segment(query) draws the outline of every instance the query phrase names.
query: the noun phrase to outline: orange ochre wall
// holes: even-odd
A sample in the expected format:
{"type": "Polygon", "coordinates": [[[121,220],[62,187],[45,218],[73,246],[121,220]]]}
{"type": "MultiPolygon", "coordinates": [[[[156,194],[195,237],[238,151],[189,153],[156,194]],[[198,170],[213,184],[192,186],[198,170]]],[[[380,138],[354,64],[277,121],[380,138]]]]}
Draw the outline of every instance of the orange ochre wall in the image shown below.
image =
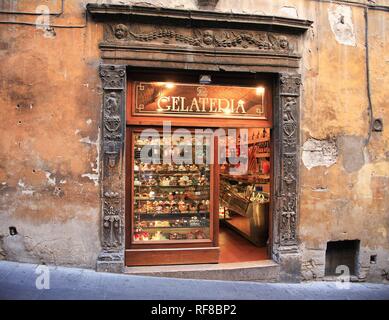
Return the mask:
{"type": "MultiPolygon", "coordinates": [[[[39,5],[45,5],[51,12],[59,14],[50,16],[50,23],[64,26],[45,31],[29,25],[16,24],[22,22],[35,23],[39,16],[8,13],[0,13],[0,172],[0,259],[94,268],[100,249],[100,165],[99,161],[100,141],[101,84],[98,75],[98,67],[101,62],[98,44],[102,38],[102,27],[90,19],[85,23],[86,3],[99,1],[65,1],[64,10],[61,14],[61,1],[9,1],[0,2],[0,11],[19,12],[34,12],[39,5]],[[9,226],[16,226],[19,235],[10,237],[9,226]]],[[[351,2],[304,0],[257,0],[237,2],[233,0],[219,0],[216,10],[230,12],[265,14],[313,20],[313,26],[303,37],[301,72],[302,76],[301,117],[300,210],[298,231],[302,256],[301,280],[321,279],[324,275],[326,241],[359,239],[361,244],[359,256],[359,275],[360,280],[385,281],[389,270],[389,132],[385,127],[389,122],[389,110],[386,106],[389,96],[387,85],[389,79],[389,10],[368,10],[368,22],[370,87],[373,116],[383,120],[384,131],[370,133],[369,104],[367,90],[364,4],[370,2],[362,0],[351,2]],[[377,255],[377,263],[370,264],[370,255],[377,255]]],[[[197,1],[161,0],[157,4],[172,8],[197,9],[197,1]]],[[[376,5],[389,6],[389,1],[377,0],[376,5]]],[[[115,1],[119,3],[137,4],[142,1],[115,1]]]]}

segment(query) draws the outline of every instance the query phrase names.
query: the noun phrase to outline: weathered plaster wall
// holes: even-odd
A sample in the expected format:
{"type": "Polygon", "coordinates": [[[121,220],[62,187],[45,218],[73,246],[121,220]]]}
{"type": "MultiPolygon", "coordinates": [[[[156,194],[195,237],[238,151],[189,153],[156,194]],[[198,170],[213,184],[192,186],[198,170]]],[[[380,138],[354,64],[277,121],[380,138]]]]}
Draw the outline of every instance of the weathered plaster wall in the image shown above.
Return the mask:
{"type": "MultiPolygon", "coordinates": [[[[1,254],[10,259],[93,266],[99,250],[99,230],[100,212],[98,178],[98,144],[100,95],[97,68],[99,61],[98,43],[102,30],[89,20],[87,28],[54,28],[56,35],[50,38],[43,37],[43,32],[28,26],[0,25],[1,87],[0,99],[1,109],[0,216],[1,254]],[[13,224],[19,231],[19,237],[8,236],[8,229],[13,224]]],[[[313,28],[304,35],[303,58],[301,68],[303,87],[301,102],[301,143],[302,147],[300,213],[299,231],[302,253],[302,277],[307,280],[323,278],[324,272],[325,252],[327,240],[359,239],[361,243],[359,278],[382,281],[389,271],[389,147],[389,134],[385,127],[389,120],[389,112],[385,105],[389,94],[386,88],[389,78],[389,40],[389,12],[369,10],[370,71],[373,115],[384,121],[384,132],[369,134],[370,123],[367,91],[364,8],[348,2],[307,0],[246,0],[238,3],[234,0],[219,0],[216,10],[296,17],[314,21],[313,28]],[[370,264],[370,257],[377,253],[377,264],[370,264]]],[[[66,1],[65,14],[52,20],[57,24],[82,25],[86,1],[66,1]]],[[[104,1],[113,3],[150,5],[191,9],[196,9],[196,1],[165,0],[151,1],[104,1]]],[[[60,8],[58,1],[5,1],[4,9],[33,10],[36,4],[46,2],[56,10],[60,8]]],[[[33,21],[34,17],[24,16],[0,15],[0,20],[17,21],[33,21]]],[[[389,1],[374,1],[380,5],[389,5],[389,1]]],[[[360,0],[354,2],[365,4],[371,1],[360,0]]]]}
{"type": "MultiPolygon", "coordinates": [[[[0,25],[0,58],[2,62],[0,69],[0,213],[0,243],[3,259],[94,267],[100,248],[99,234],[100,228],[99,171],[100,83],[98,76],[99,54],[97,46],[101,31],[90,23],[88,28],[55,28],[55,36],[45,37],[43,31],[31,26],[0,25]],[[18,236],[9,236],[9,226],[16,226],[18,236]]],[[[65,18],[52,18],[57,24],[72,25],[81,25],[85,22],[81,15],[84,8],[74,1],[67,1],[65,18]]],[[[37,17],[0,15],[0,20],[34,21],[37,17]]],[[[20,1],[19,7],[14,4],[14,10],[35,10],[30,1],[20,1]]],[[[11,9],[3,3],[2,9],[11,9]]]]}
{"type": "MultiPolygon", "coordinates": [[[[361,243],[359,262],[359,278],[374,281],[380,281],[384,279],[389,266],[389,253],[388,238],[389,222],[388,183],[389,179],[388,144],[388,131],[370,133],[370,122],[367,89],[364,9],[353,6],[335,9],[333,4],[318,4],[313,35],[308,39],[303,69],[304,77],[304,95],[302,107],[302,158],[312,158],[312,151],[305,148],[307,141],[314,139],[327,156],[337,154],[332,164],[328,166],[313,161],[301,164],[301,190],[300,237],[303,251],[303,279],[322,279],[324,272],[326,241],[333,240],[359,239],[361,243]],[[330,25],[337,21],[333,16],[337,12],[343,12],[345,28],[330,25]],[[377,264],[370,264],[370,256],[377,254],[377,264]],[[331,141],[333,149],[326,147],[331,141]]],[[[387,93],[384,87],[389,77],[387,56],[388,42],[385,38],[389,16],[389,12],[369,10],[369,58],[373,115],[383,119],[385,125],[388,121],[389,114],[385,107],[387,93]]]]}

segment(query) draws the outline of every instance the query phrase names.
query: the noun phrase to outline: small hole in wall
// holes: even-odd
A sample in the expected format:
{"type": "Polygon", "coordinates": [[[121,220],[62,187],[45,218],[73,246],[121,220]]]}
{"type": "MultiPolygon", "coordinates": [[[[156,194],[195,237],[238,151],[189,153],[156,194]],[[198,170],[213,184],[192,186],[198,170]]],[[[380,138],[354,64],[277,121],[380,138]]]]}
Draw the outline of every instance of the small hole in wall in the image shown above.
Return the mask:
{"type": "Polygon", "coordinates": [[[377,255],[371,255],[370,258],[370,263],[372,264],[376,264],[377,262],[377,255]]]}
{"type": "Polygon", "coordinates": [[[383,130],[383,120],[380,118],[376,118],[378,119],[374,119],[373,124],[373,131],[378,132],[382,132],[383,130]]]}
{"type": "Polygon", "coordinates": [[[10,227],[9,228],[9,232],[11,236],[17,235],[17,231],[16,227],[12,226],[10,227]]]}

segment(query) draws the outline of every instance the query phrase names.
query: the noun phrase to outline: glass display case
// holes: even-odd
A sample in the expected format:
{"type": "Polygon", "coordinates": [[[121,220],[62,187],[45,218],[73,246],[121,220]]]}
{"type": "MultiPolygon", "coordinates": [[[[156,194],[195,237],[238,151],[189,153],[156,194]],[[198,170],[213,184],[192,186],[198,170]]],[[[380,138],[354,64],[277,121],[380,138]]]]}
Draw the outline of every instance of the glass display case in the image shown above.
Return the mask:
{"type": "Polygon", "coordinates": [[[212,239],[211,230],[212,211],[211,202],[211,165],[207,164],[204,156],[210,154],[210,143],[197,145],[192,137],[180,136],[169,138],[146,136],[140,132],[134,132],[133,137],[133,175],[132,179],[133,191],[133,208],[131,228],[131,242],[135,244],[186,243],[203,241],[212,239]],[[166,158],[175,160],[167,164],[166,158]]]}

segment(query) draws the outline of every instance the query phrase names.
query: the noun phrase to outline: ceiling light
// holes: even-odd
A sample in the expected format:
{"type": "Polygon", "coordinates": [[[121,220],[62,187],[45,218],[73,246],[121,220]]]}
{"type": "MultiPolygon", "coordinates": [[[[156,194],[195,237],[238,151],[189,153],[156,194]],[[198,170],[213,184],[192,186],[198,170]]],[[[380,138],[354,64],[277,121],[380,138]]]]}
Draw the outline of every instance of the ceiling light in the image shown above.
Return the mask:
{"type": "Polygon", "coordinates": [[[165,86],[167,89],[171,89],[175,87],[175,84],[171,82],[167,82],[165,85],[165,86]]]}
{"type": "Polygon", "coordinates": [[[261,86],[259,87],[257,87],[256,90],[256,94],[259,95],[263,95],[265,91],[265,88],[261,86]]]}

